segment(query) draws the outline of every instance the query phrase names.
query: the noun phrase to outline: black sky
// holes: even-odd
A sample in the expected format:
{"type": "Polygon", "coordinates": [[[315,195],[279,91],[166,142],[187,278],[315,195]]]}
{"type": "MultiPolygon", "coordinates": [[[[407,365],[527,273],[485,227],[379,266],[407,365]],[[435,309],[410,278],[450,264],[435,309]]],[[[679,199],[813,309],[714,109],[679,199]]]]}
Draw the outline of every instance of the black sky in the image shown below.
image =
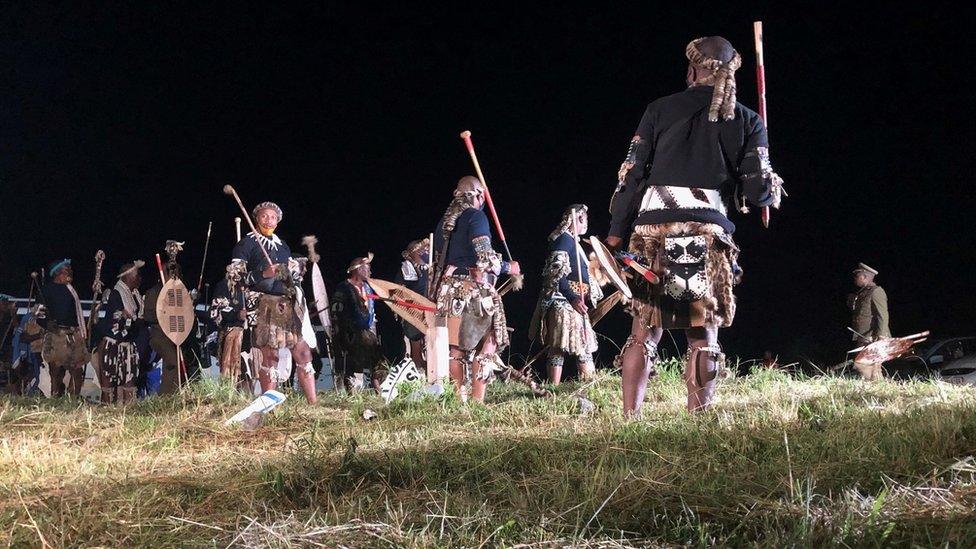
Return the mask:
{"type": "MultiPolygon", "coordinates": [[[[765,231],[755,215],[734,215],[745,273],[735,325],[722,338],[731,353],[752,357],[767,347],[785,352],[843,346],[850,269],[860,260],[877,268],[891,301],[892,327],[897,335],[930,328],[938,335],[972,333],[976,302],[969,272],[976,258],[972,225],[973,111],[965,83],[969,22],[947,7],[909,13],[859,13],[821,8],[814,12],[680,7],[570,12],[560,5],[476,13],[465,5],[429,12],[384,6],[298,8],[99,8],[32,3],[2,7],[0,126],[0,202],[7,237],[0,241],[0,292],[24,295],[28,273],[56,257],[74,257],[79,288],[90,286],[94,251],[106,249],[108,274],[135,257],[149,260],[168,237],[186,241],[185,270],[196,280],[208,220],[215,224],[206,279],[216,281],[229,257],[235,208],[220,187],[233,182],[247,204],[275,199],[286,213],[279,233],[297,250],[301,235],[318,234],[328,282],[335,284],[351,257],[376,252],[375,276],[392,279],[404,244],[433,230],[457,178],[472,171],[458,132],[470,128],[513,253],[531,276],[525,292],[507,298],[510,322],[517,330],[515,352],[525,352],[524,332],[537,294],[547,235],[568,203],[585,202],[591,206],[591,231],[605,235],[616,171],[647,101],[683,88],[685,43],[701,35],[722,34],[735,44],[745,59],[738,76],[740,102],[755,107],[751,21],[764,19],[771,153],[791,195],[765,231]]],[[[617,310],[603,329],[621,342],[627,317],[617,310]]],[[[396,333],[384,315],[388,340],[396,333]]]]}

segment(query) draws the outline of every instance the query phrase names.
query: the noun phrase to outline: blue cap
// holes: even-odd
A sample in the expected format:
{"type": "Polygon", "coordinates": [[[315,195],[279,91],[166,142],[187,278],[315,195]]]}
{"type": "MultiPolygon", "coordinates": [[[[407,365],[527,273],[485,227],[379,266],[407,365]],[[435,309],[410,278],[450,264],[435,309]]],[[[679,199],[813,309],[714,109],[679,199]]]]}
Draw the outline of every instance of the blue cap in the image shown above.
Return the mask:
{"type": "Polygon", "coordinates": [[[56,260],[49,265],[49,276],[53,276],[60,270],[66,266],[71,265],[71,259],[65,258],[64,259],[56,260]]]}

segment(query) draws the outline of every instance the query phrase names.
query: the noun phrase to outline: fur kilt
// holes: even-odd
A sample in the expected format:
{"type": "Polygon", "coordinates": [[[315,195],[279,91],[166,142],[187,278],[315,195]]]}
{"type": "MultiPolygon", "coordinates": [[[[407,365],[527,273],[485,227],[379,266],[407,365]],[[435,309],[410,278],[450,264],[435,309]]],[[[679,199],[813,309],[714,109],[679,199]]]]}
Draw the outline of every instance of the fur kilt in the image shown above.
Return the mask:
{"type": "Polygon", "coordinates": [[[580,315],[566,300],[554,300],[547,309],[543,318],[540,328],[543,343],[552,349],[587,360],[592,360],[592,354],[598,350],[598,343],[588,315],[580,315]]]}
{"type": "Polygon", "coordinates": [[[134,380],[138,372],[139,354],[134,342],[119,342],[109,338],[103,338],[96,349],[97,359],[100,381],[104,389],[106,384],[112,387],[124,386],[134,380]]]}
{"type": "Polygon", "coordinates": [[[437,292],[437,315],[447,319],[449,340],[450,344],[464,351],[475,351],[487,334],[492,333],[496,344],[496,353],[509,346],[509,337],[505,313],[501,298],[493,286],[486,282],[480,282],[468,274],[453,274],[444,278],[437,292]]]}
{"type": "Polygon", "coordinates": [[[220,373],[222,377],[229,378],[235,380],[241,375],[241,356],[244,328],[242,327],[230,327],[219,330],[218,341],[220,373]]]}
{"type": "Polygon", "coordinates": [[[267,294],[260,294],[256,307],[256,313],[254,331],[254,343],[255,347],[278,349],[285,348],[292,349],[302,338],[301,332],[302,324],[292,300],[286,296],[282,296],[267,294]]]}
{"type": "Polygon", "coordinates": [[[362,373],[366,370],[370,370],[374,379],[381,379],[386,376],[382,372],[384,359],[377,335],[372,330],[344,331],[340,330],[337,335],[336,342],[338,349],[345,358],[344,370],[345,375],[362,373]]]}
{"type": "Polygon", "coordinates": [[[48,330],[43,339],[42,358],[47,365],[66,367],[76,367],[85,364],[90,359],[85,340],[81,335],[78,327],[62,327],[49,322],[48,330]]]}
{"type": "Polygon", "coordinates": [[[661,280],[660,284],[652,285],[639,276],[630,281],[634,297],[628,309],[632,316],[639,319],[644,326],[660,327],[664,329],[684,329],[694,327],[727,327],[732,324],[736,306],[732,285],[736,282],[735,270],[739,249],[730,236],[719,225],[694,222],[672,223],[636,226],[630,240],[629,251],[644,258],[661,280]]]}

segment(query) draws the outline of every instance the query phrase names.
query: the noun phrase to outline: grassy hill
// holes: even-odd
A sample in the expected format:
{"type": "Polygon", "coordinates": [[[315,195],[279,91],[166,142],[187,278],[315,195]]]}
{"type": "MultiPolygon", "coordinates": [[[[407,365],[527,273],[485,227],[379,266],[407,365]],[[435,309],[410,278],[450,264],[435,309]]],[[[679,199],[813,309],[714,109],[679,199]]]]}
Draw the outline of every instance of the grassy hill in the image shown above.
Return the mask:
{"type": "Polygon", "coordinates": [[[414,546],[578,546],[715,545],[800,546],[969,545],[976,534],[976,391],[938,383],[866,383],[842,378],[793,379],[772,371],[722,382],[716,409],[692,416],[683,411],[684,386],[673,366],[650,386],[644,419],[627,423],[620,418],[619,378],[606,374],[590,385],[562,385],[553,399],[533,400],[520,385],[495,383],[486,406],[463,406],[452,396],[383,406],[374,398],[326,398],[314,408],[293,397],[252,433],[221,423],[248,401],[228,387],[200,384],[181,398],[157,398],[125,409],[66,402],[0,399],[0,541],[15,545],[220,546],[229,545],[391,547],[414,546]],[[580,394],[593,403],[592,411],[581,413],[580,394]],[[374,420],[361,419],[366,408],[378,413],[374,420]]]}

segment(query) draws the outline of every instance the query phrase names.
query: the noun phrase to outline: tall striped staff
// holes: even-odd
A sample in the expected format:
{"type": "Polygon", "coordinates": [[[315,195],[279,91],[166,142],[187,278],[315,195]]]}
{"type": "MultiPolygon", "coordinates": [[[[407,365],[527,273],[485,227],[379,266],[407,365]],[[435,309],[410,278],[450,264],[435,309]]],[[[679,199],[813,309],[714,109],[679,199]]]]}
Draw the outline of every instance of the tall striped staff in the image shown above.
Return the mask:
{"type": "MultiPolygon", "coordinates": [[[[756,69],[758,104],[758,114],[763,121],[768,133],[768,122],[766,104],[765,74],[764,69],[763,42],[762,22],[756,20],[753,24],[756,59],[756,69]]],[[[761,211],[761,217],[764,228],[768,228],[771,216],[770,206],[764,206],[761,211]]]]}

